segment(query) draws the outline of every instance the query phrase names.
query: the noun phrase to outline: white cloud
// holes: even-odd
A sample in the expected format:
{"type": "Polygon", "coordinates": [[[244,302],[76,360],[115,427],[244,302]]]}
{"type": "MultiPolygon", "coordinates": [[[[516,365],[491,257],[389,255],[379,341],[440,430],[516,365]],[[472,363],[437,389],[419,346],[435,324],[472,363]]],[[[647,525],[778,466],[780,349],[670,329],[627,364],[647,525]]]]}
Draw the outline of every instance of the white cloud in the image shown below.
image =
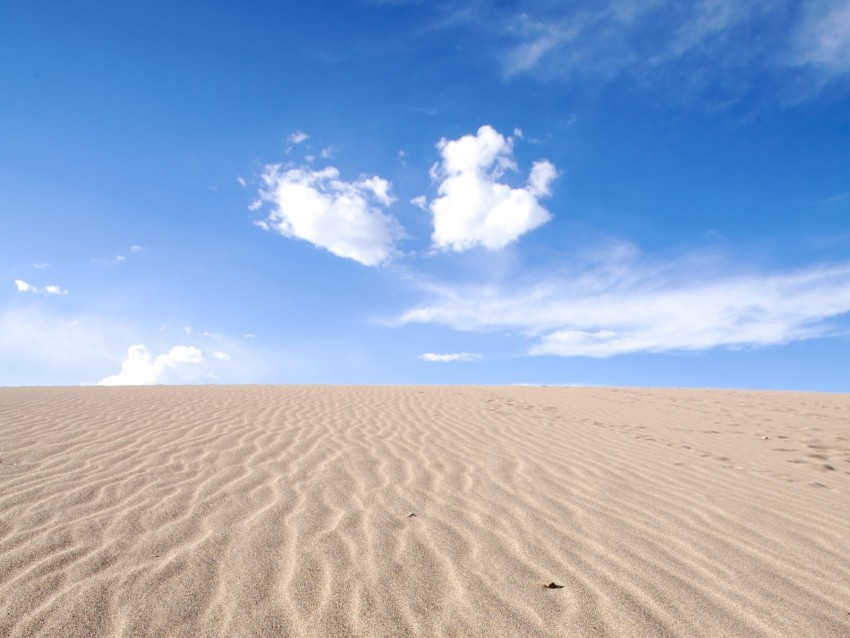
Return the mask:
{"type": "Polygon", "coordinates": [[[245,333],[244,335],[243,333],[243,338],[248,339],[252,339],[256,338],[257,335],[256,335],[252,333],[245,333]]]}
{"type": "Polygon", "coordinates": [[[290,143],[297,145],[302,143],[308,139],[308,135],[302,131],[297,131],[289,135],[287,139],[290,143]]]}
{"type": "Polygon", "coordinates": [[[425,195],[421,195],[415,197],[410,200],[410,203],[422,210],[427,210],[427,199],[425,195]]]}
{"type": "Polygon", "coordinates": [[[721,104],[747,94],[754,87],[764,86],[766,76],[776,78],[785,94],[812,96],[827,81],[850,74],[850,0],[824,0],[806,3],[789,0],[742,2],[734,0],[694,0],[685,4],[671,0],[599,0],[595,2],[557,2],[553,0],[517,0],[509,9],[491,0],[483,0],[470,6],[461,19],[446,21],[447,28],[467,27],[490,39],[507,76],[530,73],[542,79],[560,78],[573,82],[603,83],[622,79],[642,87],[663,87],[677,94],[672,99],[706,98],[721,104]]]}
{"type": "Polygon", "coordinates": [[[175,346],[166,353],[153,358],[147,348],[141,344],[131,346],[128,350],[127,357],[122,364],[120,374],[106,377],[100,380],[98,385],[108,386],[149,385],[166,382],[175,379],[180,380],[180,372],[184,366],[203,363],[203,355],[199,349],[189,346],[175,346]]]}
{"type": "Polygon", "coordinates": [[[71,314],[55,312],[53,307],[42,303],[24,304],[20,300],[9,308],[0,308],[0,386],[33,385],[75,385],[92,383],[108,375],[121,377],[122,361],[130,360],[130,374],[151,375],[151,370],[161,372],[155,383],[201,383],[209,372],[215,372],[225,383],[244,383],[274,380],[274,371],[286,366],[290,378],[297,378],[299,366],[307,369],[311,363],[307,354],[296,362],[289,351],[275,350],[272,343],[259,348],[251,348],[252,342],[222,334],[221,340],[201,342],[209,347],[192,348],[188,342],[175,349],[157,325],[146,333],[124,319],[111,318],[92,314],[71,314]],[[136,351],[131,358],[127,344],[148,344],[150,352],[147,369],[138,362],[144,359],[143,352],[136,351]],[[224,354],[231,359],[221,359],[224,354]]]}
{"type": "Polygon", "coordinates": [[[46,294],[61,296],[66,296],[69,292],[65,289],[63,289],[58,286],[54,285],[47,285],[44,290],[46,294]]]}
{"type": "Polygon", "coordinates": [[[439,354],[433,353],[426,353],[420,356],[420,359],[430,362],[453,362],[458,361],[467,362],[477,360],[481,358],[480,354],[462,352],[460,353],[439,354]]]}
{"type": "Polygon", "coordinates": [[[479,245],[491,250],[499,250],[529,231],[548,221],[551,217],[550,213],[538,203],[538,197],[549,194],[549,185],[557,174],[554,166],[547,161],[535,162],[527,188],[513,188],[498,181],[506,170],[516,170],[511,138],[505,138],[491,127],[485,125],[480,128],[476,135],[466,135],[456,140],[442,139],[437,146],[442,156],[442,162],[432,169],[432,177],[440,181],[438,191],[440,196],[431,202],[434,228],[432,238],[435,248],[462,252],[479,245]]]}
{"type": "Polygon", "coordinates": [[[18,292],[28,292],[36,294],[43,294],[59,296],[67,296],[69,291],[56,285],[46,285],[43,289],[34,286],[22,280],[18,279],[14,281],[18,292]]]}
{"type": "Polygon", "coordinates": [[[246,181],[243,177],[239,176],[237,176],[237,181],[243,188],[247,186],[247,182],[246,181]]]}
{"type": "Polygon", "coordinates": [[[528,190],[533,196],[538,197],[547,196],[551,194],[550,187],[551,184],[557,176],[557,171],[554,165],[547,161],[534,161],[529,178],[529,183],[528,190]]]}
{"type": "Polygon", "coordinates": [[[199,335],[202,337],[208,338],[216,340],[220,340],[222,339],[221,335],[207,331],[205,331],[199,335]]]}
{"type": "Polygon", "coordinates": [[[382,212],[381,208],[389,206],[393,201],[388,180],[376,176],[364,177],[354,182],[341,181],[337,168],[330,167],[315,171],[308,168],[297,168],[283,171],[279,165],[268,165],[263,174],[265,188],[260,191],[260,198],[271,205],[272,209],[264,223],[284,236],[303,239],[340,257],[352,259],[366,266],[378,266],[391,260],[396,254],[395,241],[405,236],[402,228],[393,217],[382,212]]]}
{"type": "Polygon", "coordinates": [[[329,146],[324,148],[320,151],[320,156],[325,159],[330,159],[333,157],[334,149],[329,146]]]}
{"type": "Polygon", "coordinates": [[[827,71],[841,73],[850,71],[850,0],[833,0],[805,5],[805,18],[801,27],[797,33],[795,62],[799,65],[813,65],[827,71]]]}
{"type": "Polygon", "coordinates": [[[130,252],[135,253],[142,251],[142,247],[138,245],[132,245],[130,248],[130,252]]]}
{"type": "Polygon", "coordinates": [[[231,355],[227,353],[219,351],[214,351],[212,355],[215,359],[220,361],[227,362],[231,360],[231,355]]]}
{"type": "Polygon", "coordinates": [[[183,330],[184,332],[187,336],[191,336],[192,334],[192,328],[189,326],[184,326],[183,330]]]}
{"type": "Polygon", "coordinates": [[[92,258],[91,262],[95,264],[107,266],[112,266],[126,261],[126,257],[119,254],[112,258],[104,259],[92,258]]]}
{"type": "Polygon", "coordinates": [[[768,275],[700,276],[701,266],[685,261],[659,265],[643,263],[634,252],[626,250],[607,263],[599,264],[557,278],[549,275],[524,286],[430,286],[432,300],[408,311],[399,319],[399,323],[434,323],[465,331],[516,330],[530,339],[529,353],[537,355],[604,357],[626,353],[684,351],[776,345],[841,333],[835,322],[850,309],[850,263],[768,275]]]}
{"type": "MultiPolygon", "coordinates": [[[[501,35],[511,41],[504,63],[508,75],[541,69],[545,74],[583,75],[606,79],[630,72],[633,78],[650,76],[660,68],[676,65],[686,58],[707,62],[712,61],[721,66],[742,66],[751,63],[756,45],[750,43],[754,39],[741,37],[738,30],[746,25],[761,24],[764,29],[774,26],[771,8],[767,3],[738,3],[731,0],[695,0],[684,10],[672,1],[634,2],[619,0],[607,0],[583,7],[565,4],[551,6],[542,10],[524,10],[501,22],[501,35]],[[650,29],[653,37],[645,37],[650,29]]],[[[700,71],[709,71],[701,64],[700,71]]]]}

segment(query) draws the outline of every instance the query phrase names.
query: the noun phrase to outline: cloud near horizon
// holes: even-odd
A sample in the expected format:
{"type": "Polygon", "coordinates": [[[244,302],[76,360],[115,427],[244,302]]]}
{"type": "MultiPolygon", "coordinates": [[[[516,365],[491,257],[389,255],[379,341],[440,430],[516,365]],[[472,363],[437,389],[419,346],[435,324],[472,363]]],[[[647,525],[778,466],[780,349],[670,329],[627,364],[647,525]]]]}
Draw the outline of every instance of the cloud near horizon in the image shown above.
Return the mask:
{"type": "Polygon", "coordinates": [[[175,346],[166,353],[153,358],[144,344],[137,344],[129,347],[126,359],[122,362],[121,371],[116,375],[108,376],[100,380],[97,385],[108,386],[153,385],[176,379],[181,380],[180,373],[185,366],[203,363],[204,359],[201,351],[197,348],[190,346],[175,346]]]}
{"type": "Polygon", "coordinates": [[[847,332],[831,322],[850,312],[850,263],[768,275],[735,275],[694,280],[677,272],[687,270],[684,264],[642,265],[634,254],[626,254],[616,263],[595,267],[574,276],[542,278],[527,286],[474,285],[466,286],[432,285],[427,288],[432,300],[404,312],[396,324],[423,323],[443,325],[455,330],[481,332],[502,330],[517,331],[529,338],[528,354],[602,358],[629,353],[652,353],[771,346],[847,332]]]}
{"type": "Polygon", "coordinates": [[[477,360],[481,358],[481,354],[462,352],[460,353],[447,353],[445,354],[429,353],[422,354],[419,358],[424,361],[433,362],[456,362],[454,361],[468,362],[477,360]]]}
{"type": "Polygon", "coordinates": [[[262,227],[274,230],[286,237],[303,239],[340,257],[351,259],[366,266],[378,266],[388,262],[398,254],[394,243],[406,235],[397,220],[380,209],[390,207],[394,199],[390,192],[390,182],[378,176],[363,177],[353,183],[340,180],[338,169],[330,167],[315,171],[305,167],[283,170],[280,165],[266,165],[262,178],[266,186],[260,192],[261,199],[272,207],[267,219],[259,223],[262,227]]]}
{"type": "Polygon", "coordinates": [[[432,168],[432,177],[439,181],[438,190],[440,196],[430,203],[434,229],[432,238],[435,249],[464,251],[480,245],[490,250],[500,250],[526,233],[549,221],[551,214],[539,204],[539,198],[550,194],[550,185],[557,175],[554,165],[545,160],[534,162],[526,187],[513,188],[499,181],[505,171],[518,169],[513,158],[513,140],[502,136],[492,126],[486,125],[479,128],[475,135],[466,135],[456,140],[441,139],[437,146],[442,157],[442,161],[432,168]]]}
{"type": "MultiPolygon", "coordinates": [[[[0,310],[0,359],[7,362],[4,372],[11,373],[17,368],[32,366],[49,373],[60,371],[79,370],[81,376],[68,378],[70,383],[77,383],[85,379],[85,370],[111,360],[117,341],[127,338],[126,326],[122,323],[87,314],[70,315],[52,313],[50,309],[38,306],[25,306],[0,310]]],[[[6,384],[12,383],[12,377],[0,375],[6,384]]]]}

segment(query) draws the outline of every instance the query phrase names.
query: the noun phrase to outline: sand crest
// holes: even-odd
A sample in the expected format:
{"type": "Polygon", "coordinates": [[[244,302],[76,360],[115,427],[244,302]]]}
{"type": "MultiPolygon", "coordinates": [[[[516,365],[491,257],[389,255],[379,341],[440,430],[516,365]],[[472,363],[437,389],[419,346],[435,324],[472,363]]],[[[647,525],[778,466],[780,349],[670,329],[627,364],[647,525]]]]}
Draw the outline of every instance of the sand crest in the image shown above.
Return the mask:
{"type": "Polygon", "coordinates": [[[457,387],[211,387],[0,389],[0,636],[264,637],[377,636],[845,637],[850,636],[850,395],[634,389],[457,387]]]}

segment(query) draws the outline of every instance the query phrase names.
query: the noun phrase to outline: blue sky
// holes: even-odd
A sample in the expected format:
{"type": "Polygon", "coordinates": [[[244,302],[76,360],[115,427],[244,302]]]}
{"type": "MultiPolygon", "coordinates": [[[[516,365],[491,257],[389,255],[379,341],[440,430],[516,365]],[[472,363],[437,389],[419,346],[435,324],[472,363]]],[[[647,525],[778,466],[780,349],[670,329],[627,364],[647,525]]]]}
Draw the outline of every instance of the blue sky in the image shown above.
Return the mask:
{"type": "Polygon", "coordinates": [[[529,1],[245,3],[12,2],[0,14],[0,385],[167,383],[422,383],[683,386],[850,391],[850,1],[818,2],[529,1]]]}

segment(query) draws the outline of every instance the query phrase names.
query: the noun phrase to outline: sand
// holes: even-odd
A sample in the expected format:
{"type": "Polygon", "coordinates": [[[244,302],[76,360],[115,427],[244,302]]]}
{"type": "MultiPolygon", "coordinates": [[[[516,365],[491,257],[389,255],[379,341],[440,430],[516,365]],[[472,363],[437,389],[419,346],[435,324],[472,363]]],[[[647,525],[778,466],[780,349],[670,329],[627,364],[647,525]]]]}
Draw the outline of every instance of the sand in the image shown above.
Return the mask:
{"type": "Polygon", "coordinates": [[[0,389],[0,636],[312,637],[327,636],[815,637],[850,636],[850,395],[603,388],[198,386],[194,387],[0,389]]]}

